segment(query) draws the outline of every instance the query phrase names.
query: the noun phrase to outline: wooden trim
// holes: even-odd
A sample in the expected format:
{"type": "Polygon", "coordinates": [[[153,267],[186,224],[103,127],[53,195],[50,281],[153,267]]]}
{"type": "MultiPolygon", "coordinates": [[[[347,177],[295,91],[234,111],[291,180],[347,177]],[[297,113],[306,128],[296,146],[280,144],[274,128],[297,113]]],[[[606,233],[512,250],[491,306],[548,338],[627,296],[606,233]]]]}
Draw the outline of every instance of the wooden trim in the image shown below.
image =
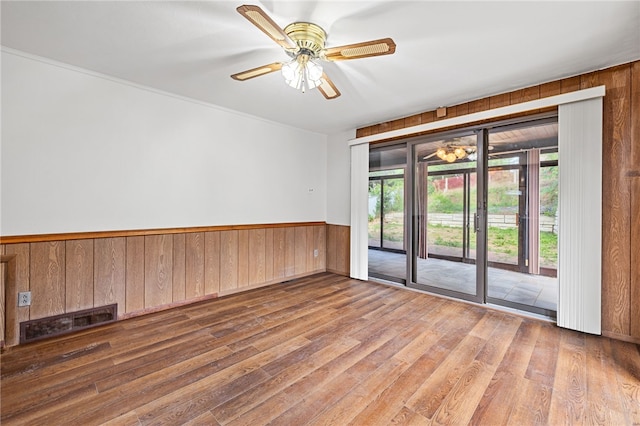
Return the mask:
{"type": "Polygon", "coordinates": [[[640,316],[637,311],[637,307],[640,306],[640,239],[637,238],[640,233],[640,178],[636,177],[630,179],[630,190],[631,194],[630,207],[630,233],[629,237],[630,243],[630,284],[631,290],[629,306],[634,307],[629,310],[630,322],[630,335],[636,339],[640,339],[640,316]]]}
{"type": "Polygon", "coordinates": [[[256,224],[236,225],[223,225],[196,227],[148,229],[134,230],[99,231],[71,233],[47,234],[4,236],[0,236],[0,244],[10,244],[73,240],[95,238],[107,238],[156,235],[191,233],[217,231],[240,230],[275,228],[284,228],[302,226],[322,226],[327,224],[324,222],[292,222],[290,223],[256,224]]]}
{"type": "MultiPolygon", "coordinates": [[[[453,125],[448,125],[445,127],[440,127],[429,130],[423,131],[407,136],[397,136],[368,142],[373,146],[380,144],[397,141],[405,141],[409,138],[419,137],[443,132],[482,126],[488,124],[492,124],[498,121],[504,121],[508,120],[521,119],[525,120],[530,117],[538,117],[544,114],[557,114],[557,106],[555,106],[529,111],[501,116],[493,119],[486,119],[474,121],[468,123],[453,125]]],[[[469,104],[463,104],[457,106],[456,110],[461,111],[466,111],[465,107],[469,104]]],[[[436,122],[435,118],[430,120],[421,120],[422,124],[436,122]]],[[[379,134],[379,131],[369,131],[370,136],[379,134]]],[[[444,119],[436,119],[440,124],[444,119]]],[[[361,132],[357,135],[368,133],[366,132],[361,132]]],[[[435,116],[435,111],[431,111],[435,116]]],[[[423,114],[430,114],[428,112],[423,114]]],[[[355,142],[357,139],[353,139],[355,142]]]]}
{"type": "Polygon", "coordinates": [[[525,101],[493,109],[485,109],[481,111],[475,112],[422,124],[410,127],[405,127],[394,130],[389,130],[373,135],[354,139],[348,142],[350,146],[396,138],[413,136],[422,132],[434,130],[440,130],[448,127],[460,125],[467,125],[476,121],[491,120],[508,115],[533,112],[537,113],[542,109],[593,98],[605,96],[605,86],[597,86],[568,93],[555,95],[540,99],[528,100],[530,97],[526,95],[517,99],[525,101]]]}
{"type": "Polygon", "coordinates": [[[640,338],[630,336],[628,335],[611,332],[602,330],[602,336],[617,340],[619,340],[636,344],[640,344],[640,338]]]}
{"type": "MultiPolygon", "coordinates": [[[[9,293],[9,290],[14,290],[8,288],[10,283],[9,276],[9,269],[11,266],[16,267],[10,263],[16,258],[17,254],[11,254],[7,255],[3,254],[0,257],[0,263],[6,264],[5,269],[2,271],[3,275],[0,279],[2,284],[0,287],[1,294],[0,295],[0,313],[1,317],[0,320],[1,324],[0,331],[1,338],[0,343],[0,349],[4,349],[7,330],[7,306],[8,294],[13,294],[13,292],[9,293]]],[[[5,247],[1,247],[2,253],[5,247]]]]}
{"type": "Polygon", "coordinates": [[[30,320],[30,306],[18,307],[16,303],[7,303],[7,301],[12,300],[17,302],[18,293],[21,291],[30,291],[29,280],[30,244],[17,244],[10,246],[4,246],[4,253],[10,253],[3,256],[3,261],[6,260],[7,266],[5,270],[4,295],[5,293],[4,318],[4,344],[9,347],[18,344],[19,340],[19,322],[30,320]]]}

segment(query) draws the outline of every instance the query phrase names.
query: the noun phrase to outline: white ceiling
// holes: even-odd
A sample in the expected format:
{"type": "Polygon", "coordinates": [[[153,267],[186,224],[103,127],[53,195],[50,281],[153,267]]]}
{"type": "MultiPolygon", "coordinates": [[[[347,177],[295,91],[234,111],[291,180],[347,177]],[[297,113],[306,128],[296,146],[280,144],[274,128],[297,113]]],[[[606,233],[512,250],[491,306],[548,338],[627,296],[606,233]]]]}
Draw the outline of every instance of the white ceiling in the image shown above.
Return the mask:
{"type": "Polygon", "coordinates": [[[311,1],[246,1],[261,7],[282,27],[294,21],[309,21],[321,25],[328,33],[327,47],[387,37],[392,37],[398,46],[394,55],[325,64],[325,69],[343,95],[332,101],[313,91],[303,94],[285,85],[279,72],[242,82],[230,79],[230,74],[288,58],[281,48],[234,10],[243,1],[139,1],[43,1],[1,1],[1,41],[4,46],[292,126],[329,134],[451,105],[640,59],[640,1],[606,2],[547,2],[311,1]]]}

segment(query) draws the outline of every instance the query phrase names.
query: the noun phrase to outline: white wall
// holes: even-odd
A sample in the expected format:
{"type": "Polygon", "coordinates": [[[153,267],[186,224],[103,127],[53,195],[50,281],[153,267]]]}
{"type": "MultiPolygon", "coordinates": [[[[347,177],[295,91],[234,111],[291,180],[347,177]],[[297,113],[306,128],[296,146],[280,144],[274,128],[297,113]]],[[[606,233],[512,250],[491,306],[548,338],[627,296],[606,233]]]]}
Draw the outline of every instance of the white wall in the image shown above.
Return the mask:
{"type": "Polygon", "coordinates": [[[355,130],[329,136],[327,147],[327,223],[332,224],[350,226],[350,148],[348,144],[349,140],[355,138],[355,130]]]}
{"type": "Polygon", "coordinates": [[[2,51],[1,236],[50,233],[308,221],[324,221],[326,209],[327,136],[292,128],[138,86],[13,51],[2,51]]]}

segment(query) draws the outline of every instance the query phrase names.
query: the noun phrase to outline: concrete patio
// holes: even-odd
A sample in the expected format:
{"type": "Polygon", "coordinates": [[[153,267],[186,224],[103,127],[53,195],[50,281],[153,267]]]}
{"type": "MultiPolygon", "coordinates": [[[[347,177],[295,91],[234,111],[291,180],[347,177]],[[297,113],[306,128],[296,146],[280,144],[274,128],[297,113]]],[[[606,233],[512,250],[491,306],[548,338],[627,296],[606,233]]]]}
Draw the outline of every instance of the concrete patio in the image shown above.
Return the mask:
{"type": "MultiPolygon", "coordinates": [[[[557,310],[557,299],[558,289],[557,278],[526,274],[490,267],[488,271],[489,287],[488,293],[489,297],[523,304],[553,311],[557,310]]],[[[418,259],[417,270],[417,283],[470,294],[475,294],[476,280],[476,265],[431,258],[428,259],[418,259]]],[[[377,250],[369,250],[369,274],[381,274],[392,277],[405,278],[406,272],[406,255],[402,254],[377,250]]]]}

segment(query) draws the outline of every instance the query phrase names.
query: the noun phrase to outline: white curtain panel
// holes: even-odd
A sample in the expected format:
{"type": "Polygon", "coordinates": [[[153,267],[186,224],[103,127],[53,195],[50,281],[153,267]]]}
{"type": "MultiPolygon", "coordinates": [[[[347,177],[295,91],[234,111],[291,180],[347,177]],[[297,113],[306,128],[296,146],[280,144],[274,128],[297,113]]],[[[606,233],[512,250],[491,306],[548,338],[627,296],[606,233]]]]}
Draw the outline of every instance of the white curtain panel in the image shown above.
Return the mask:
{"type": "Polygon", "coordinates": [[[366,143],[351,146],[351,217],[350,240],[350,277],[363,280],[368,280],[368,184],[369,162],[369,145],[366,143]]]}
{"type": "Polygon", "coordinates": [[[597,97],[577,102],[559,105],[559,237],[558,274],[559,292],[557,312],[557,322],[559,326],[593,334],[601,334],[601,284],[602,212],[602,97],[597,97]]]}

